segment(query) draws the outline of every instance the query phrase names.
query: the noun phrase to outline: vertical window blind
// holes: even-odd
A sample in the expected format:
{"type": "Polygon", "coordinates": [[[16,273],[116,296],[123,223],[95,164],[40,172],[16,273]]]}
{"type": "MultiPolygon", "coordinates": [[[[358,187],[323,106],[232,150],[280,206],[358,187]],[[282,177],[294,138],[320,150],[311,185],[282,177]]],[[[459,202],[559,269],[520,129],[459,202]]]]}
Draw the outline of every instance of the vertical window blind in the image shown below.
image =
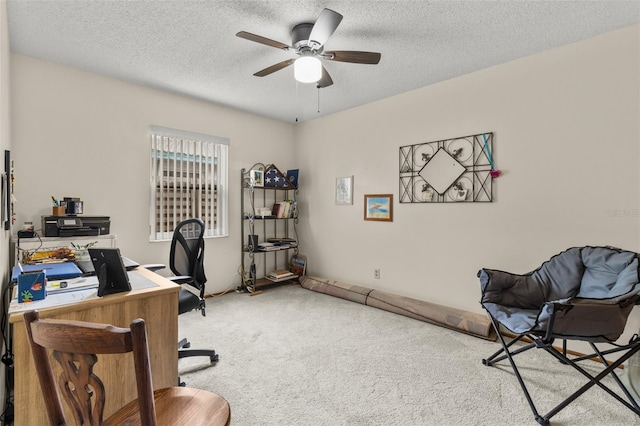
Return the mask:
{"type": "Polygon", "coordinates": [[[151,191],[150,226],[150,241],[162,241],[171,240],[174,228],[182,221],[189,218],[200,218],[206,225],[205,237],[228,236],[227,212],[228,208],[228,139],[224,138],[155,126],[151,126],[151,142],[150,187],[151,191]]]}

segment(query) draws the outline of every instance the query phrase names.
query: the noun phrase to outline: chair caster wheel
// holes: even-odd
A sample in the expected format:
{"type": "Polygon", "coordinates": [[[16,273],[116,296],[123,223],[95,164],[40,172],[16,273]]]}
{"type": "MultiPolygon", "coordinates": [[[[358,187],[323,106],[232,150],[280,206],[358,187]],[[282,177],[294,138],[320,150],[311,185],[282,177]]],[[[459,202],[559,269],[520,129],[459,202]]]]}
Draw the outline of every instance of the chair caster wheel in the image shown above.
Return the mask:
{"type": "Polygon", "coordinates": [[[187,349],[190,348],[191,345],[190,342],[185,343],[182,347],[183,348],[187,349]]]}
{"type": "Polygon", "coordinates": [[[213,363],[217,362],[219,360],[219,356],[216,354],[211,356],[210,357],[210,362],[213,363]]]}
{"type": "Polygon", "coordinates": [[[490,365],[488,361],[486,359],[482,359],[482,364],[486,366],[489,366],[490,365]]]}

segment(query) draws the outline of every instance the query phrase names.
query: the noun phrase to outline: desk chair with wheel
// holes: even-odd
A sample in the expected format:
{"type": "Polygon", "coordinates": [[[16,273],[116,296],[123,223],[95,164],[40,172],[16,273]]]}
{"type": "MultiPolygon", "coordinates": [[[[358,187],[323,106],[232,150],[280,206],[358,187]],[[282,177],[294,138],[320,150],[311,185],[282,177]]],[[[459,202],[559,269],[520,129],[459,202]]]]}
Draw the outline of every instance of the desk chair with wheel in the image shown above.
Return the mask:
{"type": "Polygon", "coordinates": [[[77,424],[121,425],[125,424],[160,425],[230,425],[230,407],[227,401],[219,395],[204,390],[182,387],[169,387],[153,391],[150,361],[145,321],[141,319],[134,319],[129,328],[121,328],[106,324],[92,323],[82,321],[51,319],[40,319],[37,310],[24,313],[26,329],[50,424],[54,425],[71,424],[71,419],[66,418],[62,403],[64,401],[77,424]],[[127,354],[132,352],[135,371],[138,398],[120,408],[107,418],[103,419],[105,404],[105,387],[101,379],[95,374],[93,366],[100,361],[97,355],[127,354]],[[50,350],[62,369],[56,378],[49,354],[50,350]]]}
{"type": "MultiPolygon", "coordinates": [[[[197,309],[201,311],[202,316],[206,316],[204,295],[206,279],[204,268],[204,236],[205,226],[203,220],[192,218],[180,222],[174,231],[170,248],[170,269],[174,275],[166,278],[179,284],[186,284],[193,288],[197,294],[182,287],[179,293],[179,304],[178,315],[197,309]]],[[[212,363],[218,361],[218,356],[214,349],[190,349],[190,342],[184,337],[178,344],[178,357],[182,358],[194,356],[208,356],[212,363]]],[[[160,263],[151,265],[142,266],[153,271],[166,267],[160,263]]]]}

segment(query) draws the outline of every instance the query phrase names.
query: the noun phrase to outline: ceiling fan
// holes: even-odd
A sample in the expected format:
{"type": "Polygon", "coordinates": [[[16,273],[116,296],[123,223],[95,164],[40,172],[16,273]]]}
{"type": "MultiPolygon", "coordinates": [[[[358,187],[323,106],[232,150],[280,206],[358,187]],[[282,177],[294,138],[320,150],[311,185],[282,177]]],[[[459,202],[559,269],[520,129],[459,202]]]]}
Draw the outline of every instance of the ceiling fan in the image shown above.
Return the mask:
{"type": "Polygon", "coordinates": [[[235,36],[273,47],[295,53],[297,57],[288,59],[268,67],[255,73],[254,76],[263,77],[280,70],[294,63],[294,73],[296,80],[309,83],[316,82],[319,89],[333,85],[333,80],[321,62],[323,60],[364,64],[379,64],[381,53],[358,51],[324,51],[324,45],[343,19],[342,15],[332,10],[325,8],[321,13],[315,23],[300,23],[292,28],[292,46],[271,39],[243,31],[238,32],[235,36]]]}

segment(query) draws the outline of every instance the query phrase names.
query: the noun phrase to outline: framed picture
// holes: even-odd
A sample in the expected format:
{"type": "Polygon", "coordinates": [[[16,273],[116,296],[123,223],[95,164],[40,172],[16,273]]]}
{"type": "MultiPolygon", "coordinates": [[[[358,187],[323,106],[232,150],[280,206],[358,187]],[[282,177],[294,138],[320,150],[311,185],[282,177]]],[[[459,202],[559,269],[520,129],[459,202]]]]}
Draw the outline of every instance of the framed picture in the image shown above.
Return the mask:
{"type": "Polygon", "coordinates": [[[335,196],[335,203],[338,205],[353,205],[353,176],[348,177],[340,177],[336,179],[335,196]]]}
{"type": "Polygon", "coordinates": [[[393,194],[368,194],[364,196],[364,220],[377,221],[387,221],[391,222],[393,219],[393,194]]]}
{"type": "Polygon", "coordinates": [[[264,187],[264,171],[262,170],[250,170],[250,181],[253,186],[258,187],[264,187]]]}
{"type": "Polygon", "coordinates": [[[298,183],[299,171],[298,169],[294,169],[292,170],[288,170],[286,174],[286,177],[290,184],[291,183],[294,188],[298,188],[298,183]]]}

